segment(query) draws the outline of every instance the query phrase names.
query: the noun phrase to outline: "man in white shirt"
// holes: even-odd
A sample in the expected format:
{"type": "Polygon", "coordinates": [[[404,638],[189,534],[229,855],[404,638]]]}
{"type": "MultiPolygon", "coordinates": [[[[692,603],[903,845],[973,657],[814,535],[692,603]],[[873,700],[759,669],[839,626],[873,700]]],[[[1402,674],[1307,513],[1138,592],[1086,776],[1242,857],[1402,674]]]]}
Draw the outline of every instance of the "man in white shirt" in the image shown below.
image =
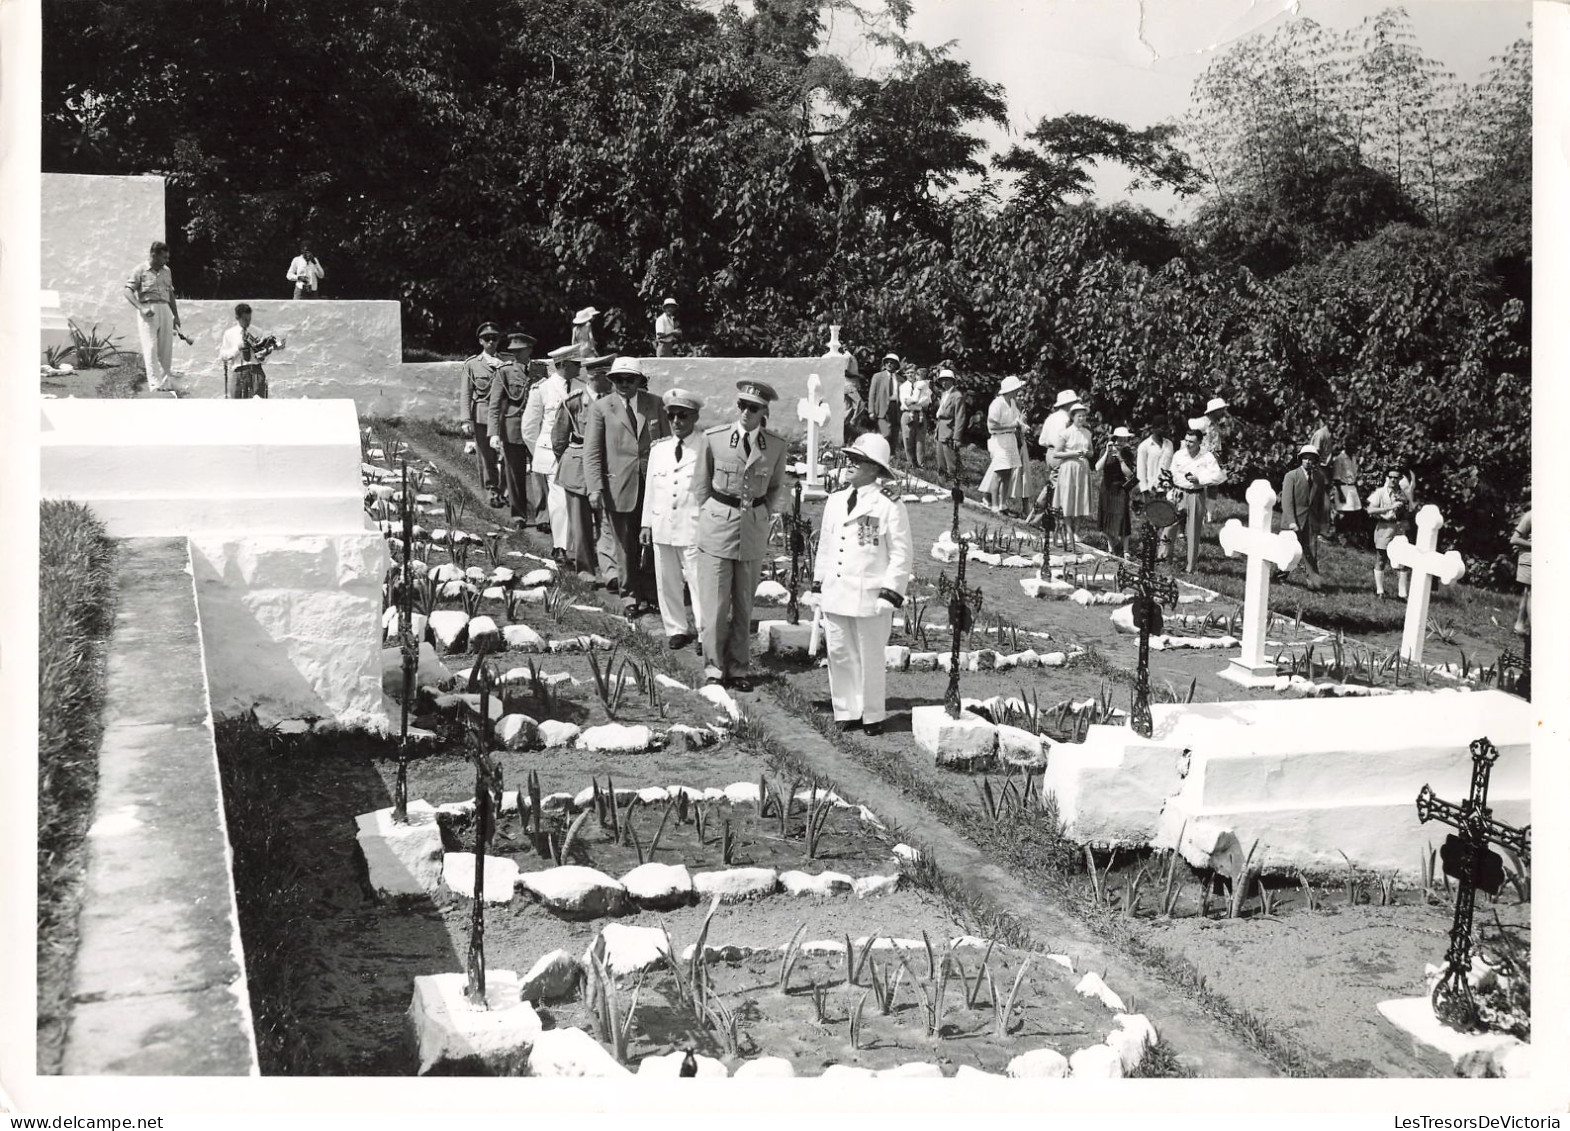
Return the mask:
{"type": "MultiPolygon", "coordinates": [[[[1170,426],[1166,417],[1158,416],[1152,421],[1146,438],[1138,446],[1135,453],[1136,463],[1137,487],[1141,502],[1148,502],[1159,494],[1162,472],[1170,470],[1174,454],[1173,444],[1167,437],[1170,426]]],[[[1170,531],[1164,528],[1159,535],[1157,556],[1159,560],[1167,558],[1169,553],[1170,531]]]]}
{"type": "Polygon", "coordinates": [[[169,249],[162,240],[151,243],[147,262],[137,267],[131,274],[124,289],[127,300],[138,312],[138,332],[143,355],[145,377],[151,390],[179,395],[172,368],[172,342],[181,325],[169,264],[169,249]],[[162,376],[158,376],[157,368],[161,368],[162,376]]]}
{"type": "Polygon", "coordinates": [[[1185,572],[1192,573],[1196,566],[1206,488],[1225,482],[1225,476],[1213,454],[1201,450],[1202,436],[1200,430],[1192,427],[1185,433],[1184,444],[1172,457],[1170,473],[1174,485],[1170,499],[1185,514],[1186,562],[1185,572]]]}
{"type": "Polygon", "coordinates": [[[676,300],[670,296],[664,299],[661,314],[657,316],[655,323],[655,344],[657,357],[675,356],[676,344],[680,336],[680,330],[675,317],[677,306],[676,300]]]}
{"type": "Polygon", "coordinates": [[[559,562],[566,562],[569,537],[569,524],[566,493],[558,481],[558,463],[554,442],[558,420],[580,369],[579,346],[569,345],[550,351],[551,374],[531,390],[520,428],[524,440],[533,444],[532,472],[545,476],[547,506],[553,545],[553,558],[559,562]]]}
{"type": "Polygon", "coordinates": [[[230,399],[268,398],[267,379],[261,363],[273,350],[283,347],[284,342],[272,335],[258,337],[251,329],[253,309],[247,303],[240,303],[234,309],[236,324],[226,330],[220,344],[219,355],[224,365],[226,396],[230,399]]]}
{"type": "Polygon", "coordinates": [[[899,396],[901,415],[901,436],[906,457],[916,469],[922,469],[925,451],[925,443],[927,412],[931,405],[931,388],[922,369],[914,369],[900,385],[899,396]]]}
{"type": "Polygon", "coordinates": [[[843,454],[853,462],[849,486],[826,499],[814,567],[814,585],[808,601],[822,612],[833,713],[842,730],[859,728],[869,735],[881,734],[886,716],[885,648],[890,634],[894,610],[903,604],[912,569],[913,541],[905,504],[882,494],[876,479],[893,475],[887,441],[871,432],[859,436],[843,454]]]}
{"type": "Polygon", "coordinates": [[[288,280],[294,283],[293,297],[297,299],[318,297],[319,282],[325,275],[325,270],[314,255],[308,242],[303,242],[299,254],[292,261],[287,274],[288,280]]]}
{"type": "MultiPolygon", "coordinates": [[[[1198,430],[1202,437],[1202,451],[1213,455],[1219,467],[1226,458],[1228,443],[1234,433],[1234,424],[1229,409],[1229,404],[1219,395],[1207,401],[1205,413],[1197,418],[1190,419],[1188,423],[1190,428],[1198,430]]],[[[1206,523],[1214,521],[1214,508],[1211,494],[1208,490],[1205,494],[1204,514],[1206,523]]]]}
{"type": "MultiPolygon", "coordinates": [[[[1056,399],[1054,411],[1047,416],[1038,438],[1042,447],[1050,453],[1069,424],[1072,408],[1081,401],[1073,389],[1066,389],[1059,392],[1056,399]]],[[[1050,455],[1047,461],[1051,467],[1050,455]]]]}
{"type": "Polygon", "coordinates": [[[640,541],[653,549],[656,587],[660,614],[670,647],[677,650],[692,642],[697,633],[688,623],[683,601],[683,582],[692,598],[692,625],[702,626],[696,533],[698,508],[692,496],[692,478],[697,462],[697,448],[692,435],[703,404],[699,397],[678,387],[663,394],[664,409],[672,434],[655,442],[650,449],[642,511],[640,541]]]}

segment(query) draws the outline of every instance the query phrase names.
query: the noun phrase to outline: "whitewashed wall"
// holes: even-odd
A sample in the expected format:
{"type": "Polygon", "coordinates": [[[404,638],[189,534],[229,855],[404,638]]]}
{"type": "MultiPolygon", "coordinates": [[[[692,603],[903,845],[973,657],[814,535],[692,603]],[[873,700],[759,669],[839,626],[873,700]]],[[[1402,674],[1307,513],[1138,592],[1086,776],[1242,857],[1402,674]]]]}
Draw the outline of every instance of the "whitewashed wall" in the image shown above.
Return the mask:
{"type": "MultiPolygon", "coordinates": [[[[155,176],[102,176],[43,174],[40,195],[40,289],[58,291],[61,312],[85,331],[97,322],[105,333],[112,324],[128,349],[136,347],[135,313],[124,298],[123,288],[133,268],[144,262],[151,242],[165,239],[165,205],[164,178],[155,176]]],[[[178,291],[180,265],[171,264],[178,291]]]]}

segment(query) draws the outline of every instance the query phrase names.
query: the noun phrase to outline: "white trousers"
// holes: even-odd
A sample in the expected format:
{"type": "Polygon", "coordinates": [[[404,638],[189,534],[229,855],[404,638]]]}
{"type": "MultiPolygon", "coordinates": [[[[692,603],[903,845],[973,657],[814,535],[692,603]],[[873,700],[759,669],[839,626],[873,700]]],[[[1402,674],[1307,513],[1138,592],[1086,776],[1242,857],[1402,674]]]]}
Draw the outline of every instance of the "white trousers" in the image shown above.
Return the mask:
{"type": "Polygon", "coordinates": [[[828,613],[823,615],[823,627],[828,659],[828,670],[834,717],[838,721],[861,719],[865,724],[885,721],[886,656],[885,651],[892,627],[892,612],[884,611],[869,617],[851,617],[828,613]]]}
{"type": "Polygon", "coordinates": [[[553,548],[566,549],[569,544],[569,526],[566,491],[559,485],[557,471],[554,467],[545,477],[547,485],[547,509],[551,531],[553,548]]]}
{"type": "Polygon", "coordinates": [[[155,303],[150,306],[152,317],[148,318],[137,315],[136,320],[147,382],[151,386],[161,386],[172,378],[173,315],[170,307],[163,303],[155,303]],[[155,368],[155,360],[161,367],[161,378],[155,368]]]}
{"type": "Polygon", "coordinates": [[[656,584],[660,611],[666,636],[695,635],[693,629],[689,627],[683,599],[683,581],[691,594],[692,606],[692,624],[702,626],[700,590],[697,573],[698,551],[695,545],[677,546],[655,542],[653,546],[656,584]]]}

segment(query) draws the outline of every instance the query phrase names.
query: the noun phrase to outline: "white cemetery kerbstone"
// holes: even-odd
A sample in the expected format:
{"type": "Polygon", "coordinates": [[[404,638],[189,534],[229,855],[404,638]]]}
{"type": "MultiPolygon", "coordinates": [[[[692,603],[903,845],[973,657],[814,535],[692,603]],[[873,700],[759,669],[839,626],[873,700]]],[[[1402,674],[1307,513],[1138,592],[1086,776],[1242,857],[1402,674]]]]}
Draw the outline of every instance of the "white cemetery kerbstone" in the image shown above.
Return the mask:
{"type": "Polygon", "coordinates": [[[1416,516],[1417,540],[1415,546],[1403,535],[1396,536],[1389,544],[1387,552],[1393,565],[1412,570],[1400,655],[1414,663],[1421,663],[1428,621],[1428,610],[1433,579],[1447,585],[1457,582],[1465,573],[1465,563],[1458,551],[1452,550],[1442,554],[1436,552],[1437,535],[1444,522],[1438,508],[1430,504],[1421,508],[1416,516]]]}
{"type": "Polygon", "coordinates": [[[683,906],[692,900],[694,889],[690,873],[685,866],[649,861],[632,869],[620,879],[633,902],[642,908],[660,910],[683,906]]]}
{"type": "Polygon", "coordinates": [[[1038,769],[1044,767],[1048,761],[1045,743],[1041,736],[1024,729],[1007,725],[999,725],[997,729],[998,755],[1002,762],[1011,766],[1028,769],[1038,769]]]}
{"type": "Polygon", "coordinates": [[[802,610],[803,616],[799,624],[791,625],[787,620],[763,620],[758,624],[757,635],[759,650],[785,658],[803,658],[808,656],[812,633],[811,610],[803,606],[802,610]]]}
{"type": "MultiPolygon", "coordinates": [[[[679,1077],[686,1055],[685,1051],[674,1051],[668,1054],[645,1056],[639,1064],[636,1075],[641,1076],[675,1078],[679,1077]]],[[[716,1058],[695,1053],[696,1078],[728,1078],[729,1072],[724,1063],[716,1058]]]]}
{"type": "Polygon", "coordinates": [[[520,998],[536,1005],[564,999],[573,995],[583,975],[583,969],[578,960],[564,950],[558,949],[541,956],[524,976],[520,986],[520,998]]]}
{"type": "Polygon", "coordinates": [[[604,926],[586,950],[583,961],[584,969],[592,971],[596,954],[602,960],[606,968],[612,975],[620,977],[638,973],[664,963],[670,954],[669,937],[663,928],[655,926],[635,926],[616,923],[611,923],[604,926]]]}
{"type": "Polygon", "coordinates": [[[542,1033],[542,1025],[532,1005],[521,1000],[519,979],[515,971],[486,970],[484,1005],[470,1003],[465,994],[467,977],[463,972],[416,977],[409,1015],[417,1046],[420,1076],[443,1064],[472,1069],[477,1066],[492,1075],[519,1075],[535,1041],[542,1033]]]}
{"type": "Polygon", "coordinates": [[[702,899],[718,895],[723,903],[734,903],[773,895],[779,888],[778,872],[773,868],[751,867],[699,873],[693,876],[694,889],[702,899]]]}
{"type": "Polygon", "coordinates": [[[788,603],[789,591],[783,583],[774,580],[766,579],[758,584],[755,591],[755,601],[775,605],[782,606],[788,603]]]}
{"type": "Polygon", "coordinates": [[[1069,1075],[1074,1078],[1102,1079],[1121,1078],[1124,1074],[1121,1052],[1105,1043],[1079,1049],[1069,1057],[1069,1075]]]}
{"type": "Polygon", "coordinates": [[[493,732],[495,738],[505,749],[515,751],[527,749],[535,744],[539,738],[539,724],[527,715],[515,713],[505,715],[496,723],[493,732]]]}
{"type": "Polygon", "coordinates": [[[1524,1061],[1510,1054],[1530,1047],[1508,1033],[1489,1031],[1478,1033],[1461,1032],[1443,1023],[1435,1016],[1430,998],[1426,996],[1378,1002],[1377,1009],[1391,1023],[1410,1034],[1415,1040],[1444,1052],[1456,1063],[1469,1055],[1481,1054],[1490,1056],[1496,1067],[1505,1068],[1505,1075],[1513,1074],[1507,1068],[1512,1064],[1524,1069],[1530,1067],[1524,1061]]]}
{"type": "Polygon", "coordinates": [[[763,1057],[747,1061],[738,1066],[731,1078],[738,1079],[746,1077],[761,1078],[794,1078],[796,1074],[792,1062],[784,1057],[763,1057]]]}
{"type": "MultiPolygon", "coordinates": [[[[510,858],[488,854],[485,858],[484,881],[484,900],[488,903],[506,903],[512,900],[518,880],[518,865],[510,858]]],[[[442,881],[455,894],[473,899],[476,854],[464,852],[445,853],[442,864],[442,881]]]]}
{"type": "Polygon", "coordinates": [[[652,731],[648,726],[610,723],[587,728],[579,734],[576,744],[577,749],[606,752],[637,753],[647,751],[652,743],[652,731]]]}
{"type": "Polygon", "coordinates": [[[1158,1043],[1155,1028],[1144,1014],[1119,1013],[1115,1019],[1119,1027],[1107,1035],[1106,1044],[1118,1052],[1122,1061],[1122,1068],[1125,1075],[1135,1070],[1143,1059],[1146,1049],[1158,1043]]]}
{"type": "Polygon", "coordinates": [[[856,898],[868,898],[890,893],[898,889],[902,881],[899,873],[885,875],[877,874],[857,878],[853,881],[852,890],[856,898]]]}
{"type": "Polygon", "coordinates": [[[844,873],[829,871],[813,874],[798,870],[790,870],[779,873],[779,880],[786,894],[793,896],[828,896],[850,892],[854,885],[854,878],[844,873]]]}
{"type": "Polygon", "coordinates": [[[918,747],[935,758],[937,765],[976,769],[988,768],[995,763],[997,742],[997,726],[966,710],[958,719],[952,718],[942,703],[915,707],[911,712],[913,736],[918,747]]]}
{"type": "Polygon", "coordinates": [[[889,1078],[945,1078],[942,1069],[938,1064],[930,1062],[909,1062],[892,1068],[877,1070],[876,1075],[878,1079],[889,1078]]]}
{"type": "MultiPolygon", "coordinates": [[[[452,674],[440,660],[431,644],[422,641],[419,646],[415,682],[416,688],[429,687],[440,687],[452,678],[452,674]]],[[[396,697],[401,695],[403,682],[402,651],[397,646],[382,649],[382,688],[384,693],[396,697]]]]}
{"type": "Polygon", "coordinates": [[[550,749],[570,746],[580,734],[580,728],[575,724],[560,720],[545,720],[539,724],[540,739],[545,748],[550,749]]]}
{"type": "Polygon", "coordinates": [[[1040,1048],[1018,1055],[1010,1061],[1005,1070],[1005,1075],[1011,1078],[1067,1078],[1070,1071],[1069,1061],[1061,1053],[1049,1048],[1040,1048]]]}
{"type": "Polygon", "coordinates": [[[429,614],[429,622],[432,634],[446,655],[462,652],[467,635],[467,629],[470,619],[469,615],[461,610],[438,610],[429,614]]]}
{"type": "Polygon", "coordinates": [[[1094,972],[1087,972],[1075,987],[1075,991],[1084,996],[1095,997],[1114,1012],[1122,1013],[1125,1008],[1121,998],[1107,986],[1103,979],[1094,972]]]}
{"type": "Polygon", "coordinates": [[[392,806],[356,816],[356,839],[367,866],[368,875],[373,890],[384,896],[422,895],[437,890],[443,874],[443,847],[435,809],[424,800],[410,800],[407,806],[407,822],[402,824],[394,821],[392,806]]]}
{"type": "Polygon", "coordinates": [[[1220,532],[1220,544],[1229,558],[1243,552],[1247,557],[1241,655],[1219,674],[1230,681],[1246,687],[1259,686],[1274,681],[1278,673],[1273,662],[1266,659],[1264,649],[1271,573],[1270,566],[1291,571],[1302,557],[1302,548],[1295,531],[1270,532],[1271,512],[1278,495],[1266,480],[1257,479],[1249,487],[1245,496],[1249,506],[1249,521],[1246,527],[1234,519],[1229,519],[1220,532]]]}
{"type": "Polygon", "coordinates": [[[563,865],[539,871],[522,873],[516,882],[526,893],[552,911],[567,917],[591,918],[620,913],[628,903],[626,889],[619,881],[595,869],[576,865],[563,865]]]}
{"type": "Polygon", "coordinates": [[[805,395],[797,403],[797,417],[807,424],[806,470],[804,486],[820,486],[819,455],[819,430],[829,422],[829,405],[821,397],[822,381],[818,373],[814,372],[808,377],[805,395]]]}
{"type": "Polygon", "coordinates": [[[630,1071],[618,1062],[610,1051],[584,1030],[573,1027],[545,1030],[535,1038],[529,1052],[527,1075],[534,1077],[574,1078],[579,1077],[615,1077],[631,1075],[630,1071]]]}

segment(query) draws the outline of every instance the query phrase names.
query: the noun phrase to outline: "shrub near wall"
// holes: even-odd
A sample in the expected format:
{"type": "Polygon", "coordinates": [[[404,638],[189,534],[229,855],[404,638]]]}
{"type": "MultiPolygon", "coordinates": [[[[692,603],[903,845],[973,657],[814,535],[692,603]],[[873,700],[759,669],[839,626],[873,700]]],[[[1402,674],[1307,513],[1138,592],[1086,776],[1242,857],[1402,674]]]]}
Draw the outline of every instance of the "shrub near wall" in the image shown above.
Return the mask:
{"type": "Polygon", "coordinates": [[[76,941],[76,916],[85,866],[83,838],[92,816],[104,689],[104,650],[113,621],[113,548],[100,523],[85,507],[69,502],[43,501],[40,508],[38,936],[38,1073],[58,1073],[76,941]]]}

